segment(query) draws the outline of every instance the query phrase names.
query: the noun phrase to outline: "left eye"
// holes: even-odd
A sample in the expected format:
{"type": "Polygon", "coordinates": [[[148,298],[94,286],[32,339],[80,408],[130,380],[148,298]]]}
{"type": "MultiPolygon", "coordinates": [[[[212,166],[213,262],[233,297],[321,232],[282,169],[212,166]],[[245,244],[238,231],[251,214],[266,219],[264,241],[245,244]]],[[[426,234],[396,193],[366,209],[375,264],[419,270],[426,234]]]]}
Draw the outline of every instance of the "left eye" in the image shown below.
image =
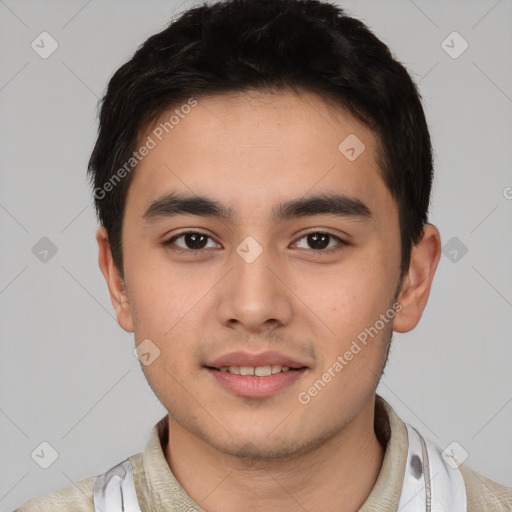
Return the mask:
{"type": "Polygon", "coordinates": [[[330,249],[333,247],[330,244],[333,240],[339,243],[333,245],[345,245],[345,242],[343,240],[336,236],[326,232],[312,232],[307,234],[300,238],[296,245],[297,247],[301,240],[305,240],[310,247],[298,247],[301,248],[312,249],[321,251],[325,249],[330,249]]]}
{"type": "MultiPolygon", "coordinates": [[[[209,239],[213,241],[210,236],[199,232],[194,231],[190,231],[175,236],[165,242],[165,245],[171,246],[172,250],[183,251],[199,251],[206,248],[209,239]],[[183,238],[181,245],[175,242],[183,238]],[[175,244],[177,248],[172,247],[175,244]]],[[[215,244],[216,246],[219,244],[215,244]]]]}

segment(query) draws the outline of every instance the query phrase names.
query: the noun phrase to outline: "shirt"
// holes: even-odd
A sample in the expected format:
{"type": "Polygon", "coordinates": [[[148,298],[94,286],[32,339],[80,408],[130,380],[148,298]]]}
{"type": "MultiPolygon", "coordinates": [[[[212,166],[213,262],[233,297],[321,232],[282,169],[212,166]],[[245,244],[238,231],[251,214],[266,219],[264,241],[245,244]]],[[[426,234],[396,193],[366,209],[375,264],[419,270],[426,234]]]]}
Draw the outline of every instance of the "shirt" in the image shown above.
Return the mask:
{"type": "MultiPolygon", "coordinates": [[[[135,487],[139,504],[142,512],[206,512],[194,502],[175,478],[165,458],[165,448],[168,441],[168,416],[166,415],[154,425],[144,451],[128,457],[133,467],[135,487]]],[[[385,400],[377,395],[375,410],[375,432],[385,451],[382,465],[376,482],[370,494],[358,512],[396,512],[398,508],[406,465],[408,441],[406,427],[404,423],[385,400]]],[[[41,495],[28,501],[13,512],[95,512],[92,500],[94,485],[97,475],[79,481],[75,484],[41,495]]],[[[512,512],[512,489],[496,483],[478,474],[462,464],[460,468],[465,484],[468,504],[468,512],[512,512]]]]}

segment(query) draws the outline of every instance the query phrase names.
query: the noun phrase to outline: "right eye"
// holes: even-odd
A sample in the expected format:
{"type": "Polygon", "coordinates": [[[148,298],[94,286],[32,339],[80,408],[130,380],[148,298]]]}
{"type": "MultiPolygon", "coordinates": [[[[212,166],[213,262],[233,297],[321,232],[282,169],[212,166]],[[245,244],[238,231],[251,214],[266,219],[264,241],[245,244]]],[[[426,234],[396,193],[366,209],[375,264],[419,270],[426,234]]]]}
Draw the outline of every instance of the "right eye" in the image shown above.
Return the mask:
{"type": "Polygon", "coordinates": [[[189,230],[176,235],[175,235],[163,243],[165,247],[180,253],[199,253],[207,249],[208,239],[209,239],[214,243],[216,247],[220,247],[213,240],[209,235],[193,230],[189,230]]]}

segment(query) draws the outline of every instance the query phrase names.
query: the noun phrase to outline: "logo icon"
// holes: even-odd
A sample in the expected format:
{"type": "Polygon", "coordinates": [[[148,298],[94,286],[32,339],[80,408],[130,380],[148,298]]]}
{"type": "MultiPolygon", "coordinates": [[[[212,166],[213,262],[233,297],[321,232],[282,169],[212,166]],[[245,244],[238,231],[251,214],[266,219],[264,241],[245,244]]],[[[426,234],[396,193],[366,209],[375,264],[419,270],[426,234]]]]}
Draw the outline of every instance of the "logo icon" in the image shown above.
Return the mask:
{"type": "Polygon", "coordinates": [[[467,451],[458,443],[458,442],[454,441],[443,450],[442,455],[443,459],[448,463],[448,465],[454,469],[456,469],[462,464],[466,461],[469,455],[467,451]]]}
{"type": "Polygon", "coordinates": [[[57,49],[59,45],[57,41],[47,32],[43,31],[32,41],[31,46],[34,51],[43,59],[48,59],[57,49]]]}
{"type": "Polygon", "coordinates": [[[468,251],[468,247],[457,237],[453,237],[442,247],[442,252],[452,263],[456,263],[460,261],[465,255],[468,251]]]}
{"type": "Polygon", "coordinates": [[[53,447],[49,442],[43,441],[32,451],[31,456],[34,461],[43,469],[49,468],[57,459],[59,455],[57,451],[53,447]]]}
{"type": "Polygon", "coordinates": [[[441,45],[442,49],[453,59],[457,59],[466,51],[469,46],[468,42],[464,39],[460,33],[454,31],[447,36],[442,42],[441,45]]]}
{"type": "Polygon", "coordinates": [[[251,263],[255,261],[259,257],[263,251],[263,249],[257,241],[253,237],[249,236],[242,241],[237,247],[236,251],[247,263],[251,263]]]}
{"type": "Polygon", "coordinates": [[[32,252],[42,263],[46,263],[51,260],[57,252],[57,247],[51,240],[46,237],[42,237],[32,248],[32,252]]]}
{"type": "Polygon", "coordinates": [[[350,134],[339,144],[338,149],[349,161],[354,161],[365,151],[366,147],[364,143],[354,134],[350,134]]]}
{"type": "Polygon", "coordinates": [[[140,361],[143,365],[148,366],[157,359],[160,355],[160,350],[156,344],[149,339],[145,339],[137,346],[136,346],[133,352],[135,357],[140,361]]]}

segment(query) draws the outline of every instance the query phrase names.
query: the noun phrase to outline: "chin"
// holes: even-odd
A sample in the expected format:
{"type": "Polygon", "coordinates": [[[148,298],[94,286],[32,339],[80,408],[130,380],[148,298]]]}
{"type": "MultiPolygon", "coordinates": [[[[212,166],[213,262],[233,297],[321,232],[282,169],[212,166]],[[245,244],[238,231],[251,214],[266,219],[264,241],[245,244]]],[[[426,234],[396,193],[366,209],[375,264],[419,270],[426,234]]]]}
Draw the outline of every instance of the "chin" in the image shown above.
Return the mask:
{"type": "Polygon", "coordinates": [[[278,461],[293,458],[301,455],[306,451],[303,443],[295,445],[291,445],[289,441],[285,444],[268,443],[263,445],[260,441],[256,444],[250,441],[244,443],[243,441],[237,445],[223,446],[217,447],[219,451],[231,456],[250,462],[261,461],[278,461]]]}
{"type": "Polygon", "coordinates": [[[305,454],[316,449],[333,435],[330,433],[324,433],[320,437],[318,434],[308,439],[303,431],[296,440],[288,436],[270,439],[267,435],[263,434],[258,436],[253,433],[244,437],[241,435],[227,439],[217,440],[202,438],[209,444],[222,453],[245,461],[252,464],[259,462],[279,462],[302,457],[305,454]]]}

